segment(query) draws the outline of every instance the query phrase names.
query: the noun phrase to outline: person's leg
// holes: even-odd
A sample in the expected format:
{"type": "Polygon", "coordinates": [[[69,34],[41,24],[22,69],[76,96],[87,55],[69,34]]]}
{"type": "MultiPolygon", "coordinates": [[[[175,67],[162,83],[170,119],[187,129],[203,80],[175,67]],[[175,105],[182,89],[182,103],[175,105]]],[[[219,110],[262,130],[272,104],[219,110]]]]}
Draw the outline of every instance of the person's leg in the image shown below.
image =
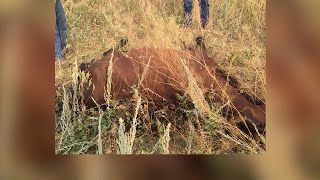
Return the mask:
{"type": "Polygon", "coordinates": [[[55,59],[57,60],[61,60],[63,57],[63,52],[62,47],[60,34],[58,28],[57,23],[55,23],[55,59]]]}
{"type": "Polygon", "coordinates": [[[55,31],[55,41],[56,41],[55,45],[56,59],[62,59],[63,57],[63,50],[66,44],[67,30],[66,19],[64,10],[62,4],[60,0],[56,0],[55,5],[56,20],[55,31]]]}
{"type": "Polygon", "coordinates": [[[185,24],[186,26],[190,26],[192,23],[192,0],[183,0],[184,2],[184,10],[185,24]]]}
{"type": "Polygon", "coordinates": [[[200,7],[201,11],[201,20],[202,26],[204,29],[207,23],[208,23],[209,15],[209,0],[199,0],[200,7]]]}

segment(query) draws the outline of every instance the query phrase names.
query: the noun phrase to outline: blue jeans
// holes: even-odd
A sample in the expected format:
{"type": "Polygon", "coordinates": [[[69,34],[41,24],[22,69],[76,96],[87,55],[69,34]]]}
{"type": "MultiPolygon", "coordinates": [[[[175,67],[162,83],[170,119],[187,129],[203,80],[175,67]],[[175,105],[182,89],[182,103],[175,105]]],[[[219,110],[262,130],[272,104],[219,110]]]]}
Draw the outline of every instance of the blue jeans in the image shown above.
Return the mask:
{"type": "Polygon", "coordinates": [[[63,57],[63,50],[66,45],[67,29],[65,13],[61,2],[60,0],[56,0],[55,3],[55,22],[56,20],[55,27],[55,58],[56,60],[64,58],[63,57]]]}
{"type": "MultiPolygon", "coordinates": [[[[209,0],[198,0],[199,2],[201,17],[201,23],[203,28],[205,27],[208,21],[209,15],[209,0]]],[[[184,13],[186,21],[186,25],[190,25],[192,22],[192,0],[184,0],[184,13]]]]}

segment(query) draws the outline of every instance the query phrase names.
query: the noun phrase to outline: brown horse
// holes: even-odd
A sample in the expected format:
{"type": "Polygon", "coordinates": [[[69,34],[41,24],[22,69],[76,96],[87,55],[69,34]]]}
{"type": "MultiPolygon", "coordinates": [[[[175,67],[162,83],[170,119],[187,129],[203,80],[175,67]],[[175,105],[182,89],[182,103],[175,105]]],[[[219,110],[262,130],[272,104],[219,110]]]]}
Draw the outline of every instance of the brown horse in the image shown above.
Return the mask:
{"type": "Polygon", "coordinates": [[[184,91],[191,86],[190,81],[194,80],[205,95],[213,88],[215,92],[214,98],[218,103],[226,102],[229,98],[232,104],[228,107],[228,115],[239,116],[253,120],[259,129],[263,129],[265,122],[265,105],[258,106],[246,99],[244,95],[240,94],[237,89],[229,84],[225,77],[217,72],[217,66],[213,59],[208,56],[203,41],[198,39],[196,48],[186,48],[186,51],[182,51],[169,49],[149,48],[132,49],[125,53],[112,49],[105,52],[102,59],[98,60],[93,60],[89,63],[82,63],[80,66],[80,71],[89,72],[90,85],[88,81],[84,84],[84,102],[86,106],[93,107],[106,103],[106,90],[108,78],[112,79],[111,88],[111,97],[117,100],[128,98],[132,96],[131,86],[135,86],[144,96],[156,101],[163,100],[175,101],[176,94],[184,91]],[[113,71],[108,73],[108,69],[113,71]]]}

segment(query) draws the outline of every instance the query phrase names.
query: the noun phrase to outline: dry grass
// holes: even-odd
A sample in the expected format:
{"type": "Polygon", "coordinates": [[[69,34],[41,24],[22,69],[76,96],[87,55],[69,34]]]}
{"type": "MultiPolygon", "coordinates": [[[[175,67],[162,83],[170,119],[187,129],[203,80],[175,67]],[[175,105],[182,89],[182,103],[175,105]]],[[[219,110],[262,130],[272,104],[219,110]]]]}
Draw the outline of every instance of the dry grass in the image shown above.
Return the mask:
{"type": "Polygon", "coordinates": [[[183,18],[182,0],[151,0],[114,0],[110,1],[98,0],[63,0],[68,22],[69,35],[65,61],[56,63],[57,102],[63,102],[61,111],[57,112],[56,119],[56,153],[64,154],[81,153],[159,153],[188,154],[197,153],[202,154],[241,153],[262,153],[266,142],[262,136],[259,140],[252,139],[224,119],[220,114],[221,107],[229,103],[217,104],[212,101],[205,101],[187,67],[182,66],[182,73],[176,76],[185,76],[188,82],[185,91],[188,96],[178,96],[180,100],[179,108],[164,104],[162,109],[158,109],[150,102],[143,98],[139,107],[136,103],[113,101],[110,97],[110,91],[112,84],[108,82],[106,98],[112,108],[102,111],[89,113],[82,105],[78,106],[76,100],[81,94],[81,87],[76,86],[76,78],[78,74],[76,68],[78,63],[101,57],[104,51],[116,45],[120,37],[125,36],[129,39],[128,48],[151,47],[157,47],[181,50],[183,40],[188,45],[194,44],[194,36],[203,35],[210,56],[214,58],[222,69],[237,79],[242,90],[257,99],[265,101],[266,86],[265,65],[265,1],[243,0],[214,0],[210,5],[210,20],[206,30],[200,29],[199,9],[197,4],[194,5],[194,19],[193,26],[187,29],[182,27],[183,18]],[[130,140],[130,151],[122,151],[119,145],[127,144],[120,138],[125,136],[128,123],[132,125],[129,129],[135,129],[134,140],[130,140]],[[71,84],[71,88],[66,87],[61,84],[71,84]],[[123,122],[119,124],[120,117],[123,122]],[[138,123],[132,123],[133,119],[138,123]]]}

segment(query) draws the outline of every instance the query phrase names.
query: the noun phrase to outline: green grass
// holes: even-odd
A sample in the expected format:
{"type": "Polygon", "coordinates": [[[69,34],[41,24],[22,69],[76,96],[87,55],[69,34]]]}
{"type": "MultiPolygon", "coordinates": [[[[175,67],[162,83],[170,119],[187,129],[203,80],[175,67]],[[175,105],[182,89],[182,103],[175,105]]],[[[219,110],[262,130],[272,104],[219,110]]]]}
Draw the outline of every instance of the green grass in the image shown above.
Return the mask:
{"type": "Polygon", "coordinates": [[[127,36],[129,40],[128,48],[139,47],[159,47],[175,49],[181,49],[181,42],[183,41],[190,45],[194,44],[194,38],[198,35],[204,35],[209,55],[215,59],[221,68],[238,80],[242,90],[253,97],[265,101],[266,83],[265,69],[266,64],[265,37],[265,1],[243,0],[215,0],[210,5],[210,19],[207,29],[203,30],[199,25],[199,12],[198,5],[194,4],[194,22],[192,27],[188,29],[182,27],[183,18],[182,1],[178,0],[154,0],[150,1],[142,0],[114,0],[110,1],[98,0],[63,0],[68,22],[68,41],[65,60],[56,64],[56,86],[57,106],[63,104],[57,109],[56,118],[56,153],[61,154],[137,153],[148,154],[152,153],[193,154],[206,154],[261,153],[265,144],[264,138],[255,140],[242,134],[231,122],[227,122],[220,114],[221,104],[216,104],[212,98],[208,97],[209,103],[201,102],[201,95],[196,93],[195,89],[186,89],[187,95],[179,95],[179,104],[176,108],[171,104],[164,104],[158,106],[142,97],[140,105],[132,101],[120,102],[110,100],[111,108],[105,111],[99,111],[91,112],[82,105],[77,105],[75,100],[81,96],[81,88],[75,85],[77,73],[77,64],[101,57],[104,51],[116,45],[120,37],[127,36]],[[76,95],[72,95],[70,91],[74,91],[76,95]],[[133,141],[129,140],[134,136],[133,141]]]}

